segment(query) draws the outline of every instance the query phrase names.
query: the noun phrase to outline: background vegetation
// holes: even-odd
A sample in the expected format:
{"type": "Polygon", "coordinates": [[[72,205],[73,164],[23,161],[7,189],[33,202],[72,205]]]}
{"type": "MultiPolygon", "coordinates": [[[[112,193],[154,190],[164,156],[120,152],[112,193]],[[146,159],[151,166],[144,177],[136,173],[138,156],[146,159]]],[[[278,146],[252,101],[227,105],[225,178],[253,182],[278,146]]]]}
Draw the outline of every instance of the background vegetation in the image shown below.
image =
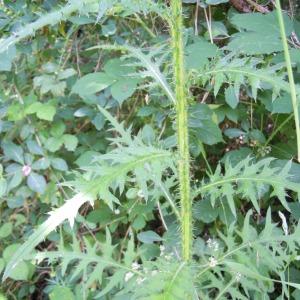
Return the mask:
{"type": "Polygon", "coordinates": [[[300,72],[300,29],[299,6],[291,1],[283,3],[283,20],[280,24],[280,10],[274,1],[230,0],[186,0],[182,1],[96,0],[71,1],[35,0],[0,1],[0,154],[0,272],[3,279],[0,290],[0,299],[123,299],[171,300],[176,299],[300,299],[299,229],[300,207],[298,200],[300,189],[299,145],[300,141],[298,111],[300,72]]]}

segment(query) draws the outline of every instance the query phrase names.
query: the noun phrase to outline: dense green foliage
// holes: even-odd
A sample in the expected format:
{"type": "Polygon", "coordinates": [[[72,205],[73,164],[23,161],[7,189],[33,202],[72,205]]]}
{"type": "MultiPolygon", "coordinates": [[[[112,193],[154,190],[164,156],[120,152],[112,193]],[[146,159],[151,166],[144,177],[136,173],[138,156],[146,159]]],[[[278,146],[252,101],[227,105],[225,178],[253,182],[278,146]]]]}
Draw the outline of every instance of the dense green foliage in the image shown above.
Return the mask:
{"type": "Polygon", "coordinates": [[[0,299],[79,299],[152,300],[217,299],[300,299],[300,226],[298,222],[300,215],[300,167],[298,162],[300,147],[298,107],[300,88],[300,22],[297,18],[297,8],[283,2],[284,11],[274,4],[257,1],[248,13],[238,11],[226,0],[160,0],[43,0],[0,1],[0,154],[0,272],[1,276],[0,299]],[[254,11],[265,8],[264,13],[254,11]]]}

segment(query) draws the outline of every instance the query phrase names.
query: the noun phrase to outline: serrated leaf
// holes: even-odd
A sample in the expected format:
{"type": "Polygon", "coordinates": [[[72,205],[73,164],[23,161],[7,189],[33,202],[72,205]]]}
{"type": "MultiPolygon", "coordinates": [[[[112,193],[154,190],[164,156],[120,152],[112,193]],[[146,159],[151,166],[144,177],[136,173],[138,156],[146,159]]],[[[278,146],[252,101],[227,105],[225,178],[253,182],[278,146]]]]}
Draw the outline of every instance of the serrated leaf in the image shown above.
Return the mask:
{"type": "Polygon", "coordinates": [[[39,119],[49,121],[53,121],[53,118],[56,112],[56,108],[53,106],[49,104],[43,104],[40,109],[37,110],[36,114],[39,119]]]}
{"type": "Polygon", "coordinates": [[[60,72],[59,71],[58,78],[60,80],[66,79],[68,78],[75,75],[76,74],[78,73],[72,68],[69,68],[64,70],[60,72]]]}
{"type": "Polygon", "coordinates": [[[259,98],[265,106],[267,110],[273,113],[289,114],[289,113],[293,112],[293,109],[291,99],[289,94],[287,93],[283,93],[274,100],[272,101],[270,93],[266,92],[262,94],[260,98],[259,98]]]}
{"type": "Polygon", "coordinates": [[[48,168],[49,168],[50,164],[50,162],[48,158],[42,157],[44,158],[41,158],[33,163],[31,166],[33,170],[44,170],[48,168]]]}
{"type": "Polygon", "coordinates": [[[96,114],[96,115],[92,121],[92,123],[96,128],[99,132],[104,126],[106,121],[104,117],[101,113],[100,113],[96,114]]]}
{"type": "Polygon", "coordinates": [[[129,52],[128,56],[133,59],[139,61],[132,64],[137,68],[147,69],[146,71],[140,73],[145,77],[151,77],[162,89],[171,101],[171,102],[176,103],[176,100],[174,94],[169,85],[165,77],[160,70],[160,66],[153,61],[151,54],[147,55],[137,48],[130,46],[124,45],[120,46],[116,45],[101,45],[88,49],[90,50],[99,48],[102,49],[120,51],[120,50],[129,52]]]}
{"type": "MultiPolygon", "coordinates": [[[[28,278],[29,273],[29,269],[26,262],[20,262],[9,275],[10,278],[16,280],[27,280],[28,278]]],[[[6,263],[13,257],[14,253],[18,252],[18,250],[20,246],[20,244],[13,244],[4,249],[3,256],[3,257],[6,262],[6,263]]]]}
{"type": "Polygon", "coordinates": [[[237,128],[229,128],[230,129],[226,129],[224,132],[225,135],[230,138],[237,138],[241,136],[245,136],[246,134],[246,132],[237,128]]]}
{"type": "Polygon", "coordinates": [[[65,160],[64,160],[60,158],[55,158],[51,159],[51,165],[52,165],[54,169],[61,171],[66,171],[68,170],[68,166],[65,160]]]}
{"type": "Polygon", "coordinates": [[[52,212],[47,220],[38,227],[26,241],[25,243],[18,247],[15,253],[11,255],[6,267],[3,277],[3,281],[9,276],[14,273],[17,269],[19,264],[23,264],[23,260],[27,258],[32,251],[40,242],[44,240],[46,236],[65,220],[68,219],[73,227],[75,217],[79,209],[83,203],[88,202],[92,203],[93,199],[89,195],[85,195],[80,193],[69,200],[61,207],[52,212]]]}
{"type": "Polygon", "coordinates": [[[30,153],[37,155],[44,155],[44,152],[42,148],[36,141],[32,140],[28,140],[27,139],[26,144],[30,153]]]}
{"type": "Polygon", "coordinates": [[[17,54],[15,46],[13,46],[15,45],[11,46],[5,51],[1,53],[0,58],[0,71],[10,71],[12,66],[12,63],[17,54]]]}
{"type": "Polygon", "coordinates": [[[227,161],[225,164],[225,174],[220,174],[220,167],[216,170],[215,174],[210,175],[210,182],[203,182],[203,186],[196,191],[196,194],[200,192],[204,196],[209,196],[212,203],[225,197],[227,198],[232,211],[234,211],[235,206],[233,200],[233,196],[241,194],[243,199],[249,199],[257,211],[260,209],[258,201],[268,190],[268,186],[273,189],[271,196],[277,197],[285,208],[289,210],[286,200],[286,190],[291,190],[299,194],[300,192],[300,186],[294,183],[290,180],[291,176],[290,171],[290,164],[287,164],[279,173],[278,168],[271,168],[270,163],[275,159],[267,158],[254,163],[250,157],[247,157],[233,166],[227,161]]]}
{"type": "Polygon", "coordinates": [[[22,168],[19,164],[19,168],[13,171],[13,173],[9,173],[10,175],[10,176],[7,182],[7,192],[16,187],[22,182],[23,178],[22,168]]]}
{"type": "Polygon", "coordinates": [[[66,125],[61,121],[57,121],[59,122],[55,122],[52,126],[50,130],[51,135],[54,137],[58,138],[62,136],[66,128],[66,125]]]}
{"type": "Polygon", "coordinates": [[[124,272],[122,269],[121,271],[117,271],[116,273],[109,277],[109,281],[107,285],[101,292],[96,295],[97,299],[98,297],[102,297],[106,294],[121,282],[124,280],[124,272]]]}
{"type": "Polygon", "coordinates": [[[262,35],[262,33],[252,32],[242,32],[244,33],[239,33],[232,35],[232,39],[227,46],[227,49],[231,51],[236,51],[241,52],[245,54],[250,55],[269,54],[275,52],[282,51],[283,49],[280,39],[275,36],[271,35],[262,35]]]}
{"type": "Polygon", "coordinates": [[[137,87],[138,80],[136,79],[128,78],[124,79],[126,78],[119,80],[111,86],[111,92],[113,97],[118,101],[119,105],[120,105],[127,99],[131,96],[132,96],[135,91],[137,87]]]}
{"type": "Polygon", "coordinates": [[[29,188],[35,192],[42,194],[45,192],[47,183],[46,182],[45,178],[41,175],[38,174],[34,172],[31,172],[29,176],[27,178],[27,183],[29,187],[29,188]]]}
{"type": "Polygon", "coordinates": [[[0,227],[0,239],[3,238],[5,238],[9,236],[12,232],[13,228],[13,224],[9,222],[4,224],[0,227]]]}
{"type": "Polygon", "coordinates": [[[36,113],[36,115],[39,119],[48,121],[52,121],[54,116],[56,112],[56,110],[55,106],[51,105],[52,104],[38,102],[34,102],[26,108],[25,112],[27,113],[25,114],[31,114],[36,113]]]}
{"type": "MultiPolygon", "coordinates": [[[[277,16],[275,11],[272,12],[268,14],[256,13],[238,14],[234,14],[230,20],[230,22],[240,30],[244,29],[245,30],[253,32],[262,32],[263,27],[263,34],[268,35],[273,35],[280,38],[280,31],[277,16]]],[[[292,23],[288,16],[285,13],[284,19],[286,30],[286,34],[289,36],[293,29],[292,23]]]]}
{"type": "Polygon", "coordinates": [[[223,73],[217,73],[215,77],[214,78],[214,95],[215,97],[218,93],[221,87],[224,82],[226,77],[225,76],[223,73]]]}
{"type": "Polygon", "coordinates": [[[23,150],[22,147],[15,144],[11,142],[6,142],[8,143],[3,143],[2,147],[4,152],[5,157],[21,164],[24,164],[23,150]]]}
{"type": "Polygon", "coordinates": [[[210,223],[214,221],[217,217],[218,216],[218,212],[211,204],[209,200],[210,199],[204,199],[200,201],[198,201],[196,202],[193,207],[193,215],[196,220],[199,220],[205,223],[210,223]]]}
{"type": "Polygon", "coordinates": [[[81,167],[90,165],[95,158],[96,157],[97,157],[99,153],[95,151],[87,151],[80,155],[75,162],[77,166],[81,167]]]}
{"type": "MultiPolygon", "coordinates": [[[[274,52],[283,50],[282,44],[280,38],[280,34],[278,22],[276,12],[265,14],[260,13],[236,14],[231,18],[231,22],[242,32],[232,35],[233,39],[228,43],[227,49],[234,51],[239,51],[249,55],[264,54],[269,54],[274,52]]],[[[292,24],[288,17],[285,15],[285,24],[288,37],[292,30],[292,24]]]]}
{"type": "Polygon", "coordinates": [[[74,151],[76,148],[78,144],[78,140],[76,136],[69,134],[64,134],[62,138],[63,138],[63,142],[65,146],[68,151],[74,151]]]}
{"type": "Polygon", "coordinates": [[[197,39],[196,42],[186,47],[185,52],[186,55],[185,60],[186,68],[189,69],[200,69],[209,61],[206,59],[214,57],[217,53],[218,49],[215,45],[210,43],[203,39],[197,39]]]}
{"type": "Polygon", "coordinates": [[[58,151],[61,147],[63,145],[64,141],[62,137],[54,138],[56,137],[52,137],[48,139],[47,139],[45,147],[47,147],[45,148],[51,152],[55,152],[58,151]]]}
{"type": "Polygon", "coordinates": [[[138,240],[146,244],[151,244],[155,242],[163,241],[163,237],[162,239],[156,232],[152,231],[143,231],[145,232],[140,232],[137,236],[138,240]]]}
{"type": "Polygon", "coordinates": [[[189,107],[189,127],[190,133],[198,139],[205,144],[212,145],[223,141],[221,129],[218,126],[213,120],[213,113],[207,104],[197,104],[189,107]]]}
{"type": "Polygon", "coordinates": [[[7,183],[6,179],[2,178],[0,178],[0,197],[4,196],[7,190],[7,183]]]}
{"type": "Polygon", "coordinates": [[[79,95],[83,98],[90,95],[94,94],[103,90],[114,83],[116,80],[115,78],[105,73],[98,72],[96,73],[92,73],[84,76],[77,80],[72,89],[72,93],[78,94],[79,95]]]}
{"type": "Polygon", "coordinates": [[[124,76],[127,76],[131,74],[135,71],[133,67],[129,66],[128,65],[128,61],[121,60],[120,58],[113,58],[115,59],[111,59],[104,64],[103,70],[110,76],[117,78],[127,78],[124,76]]]}
{"type": "Polygon", "coordinates": [[[34,87],[36,88],[40,88],[41,95],[42,94],[46,94],[50,92],[55,96],[62,96],[64,95],[64,91],[66,87],[66,82],[64,81],[58,81],[56,77],[54,75],[50,75],[44,74],[45,75],[38,76],[34,78],[34,87]]]}
{"type": "Polygon", "coordinates": [[[50,300],[62,300],[60,299],[69,300],[74,300],[75,298],[75,297],[70,288],[63,286],[55,286],[54,288],[49,295],[50,300]]]}
{"type": "Polygon", "coordinates": [[[239,102],[239,100],[237,96],[236,95],[235,89],[231,86],[231,87],[226,88],[225,93],[225,100],[228,105],[232,108],[235,109],[237,106],[239,102]]]}

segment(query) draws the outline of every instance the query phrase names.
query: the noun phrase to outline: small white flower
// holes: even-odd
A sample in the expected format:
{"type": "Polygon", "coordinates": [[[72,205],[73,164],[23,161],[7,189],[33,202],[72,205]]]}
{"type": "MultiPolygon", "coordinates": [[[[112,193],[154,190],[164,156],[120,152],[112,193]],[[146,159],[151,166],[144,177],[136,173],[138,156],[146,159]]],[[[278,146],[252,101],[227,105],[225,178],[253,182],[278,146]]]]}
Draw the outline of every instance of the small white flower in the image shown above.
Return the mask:
{"type": "Polygon", "coordinates": [[[145,281],[146,278],[144,278],[138,277],[136,281],[139,286],[143,281],[145,281]]]}
{"type": "Polygon", "coordinates": [[[133,270],[138,270],[140,266],[137,262],[133,262],[131,266],[133,270]]]}
{"type": "Polygon", "coordinates": [[[125,279],[124,277],[125,282],[128,282],[134,275],[134,273],[130,272],[129,272],[125,274],[125,279]]]}
{"type": "Polygon", "coordinates": [[[262,147],[258,149],[258,154],[263,157],[270,153],[272,150],[271,146],[265,146],[267,147],[262,147]]]}
{"type": "Polygon", "coordinates": [[[265,147],[266,150],[265,150],[268,155],[272,150],[272,147],[270,146],[265,147]]]}
{"type": "Polygon", "coordinates": [[[213,251],[218,251],[219,249],[219,243],[215,240],[213,240],[209,238],[207,241],[207,244],[208,248],[209,248],[213,251]]]}
{"type": "Polygon", "coordinates": [[[242,275],[240,272],[237,272],[235,276],[236,283],[237,281],[238,283],[241,279],[242,275]]]}
{"type": "Polygon", "coordinates": [[[165,258],[168,262],[169,261],[172,259],[172,256],[170,255],[166,255],[165,258]]]}
{"type": "Polygon", "coordinates": [[[215,267],[218,263],[218,262],[214,257],[210,257],[209,260],[209,265],[211,268],[215,267]]]}
{"type": "Polygon", "coordinates": [[[23,177],[24,175],[26,177],[30,175],[28,174],[30,174],[32,169],[31,168],[29,165],[24,165],[22,168],[23,177]]]}
{"type": "Polygon", "coordinates": [[[119,209],[115,209],[114,212],[117,216],[118,215],[120,214],[120,210],[119,209]]]}
{"type": "Polygon", "coordinates": [[[142,190],[139,190],[137,193],[138,197],[142,198],[146,197],[145,196],[142,190]]]}

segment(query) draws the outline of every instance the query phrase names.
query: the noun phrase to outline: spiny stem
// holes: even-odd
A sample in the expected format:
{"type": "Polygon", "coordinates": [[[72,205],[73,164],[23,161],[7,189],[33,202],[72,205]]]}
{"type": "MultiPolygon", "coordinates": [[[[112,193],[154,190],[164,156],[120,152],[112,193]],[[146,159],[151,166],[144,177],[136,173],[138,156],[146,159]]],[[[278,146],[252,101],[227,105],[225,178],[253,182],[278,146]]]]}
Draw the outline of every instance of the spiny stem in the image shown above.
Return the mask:
{"type": "Polygon", "coordinates": [[[300,131],[299,116],[297,100],[297,95],[296,88],[294,80],[291,60],[288,47],[287,38],[285,30],[285,27],[281,7],[280,0],[275,0],[276,4],[277,15],[280,29],[281,36],[285,59],[288,75],[290,87],[291,98],[293,107],[295,123],[296,130],[297,144],[297,157],[299,163],[300,161],[300,131]]]}
{"type": "Polygon", "coordinates": [[[182,241],[182,255],[184,261],[189,261],[191,258],[192,234],[192,217],[191,208],[190,185],[189,155],[188,132],[187,100],[184,64],[184,56],[182,32],[183,28],[182,19],[182,0],[172,0],[171,2],[172,18],[171,27],[174,75],[176,102],[176,113],[178,149],[179,153],[178,167],[180,187],[181,207],[181,223],[182,231],[181,235],[182,241]]]}

